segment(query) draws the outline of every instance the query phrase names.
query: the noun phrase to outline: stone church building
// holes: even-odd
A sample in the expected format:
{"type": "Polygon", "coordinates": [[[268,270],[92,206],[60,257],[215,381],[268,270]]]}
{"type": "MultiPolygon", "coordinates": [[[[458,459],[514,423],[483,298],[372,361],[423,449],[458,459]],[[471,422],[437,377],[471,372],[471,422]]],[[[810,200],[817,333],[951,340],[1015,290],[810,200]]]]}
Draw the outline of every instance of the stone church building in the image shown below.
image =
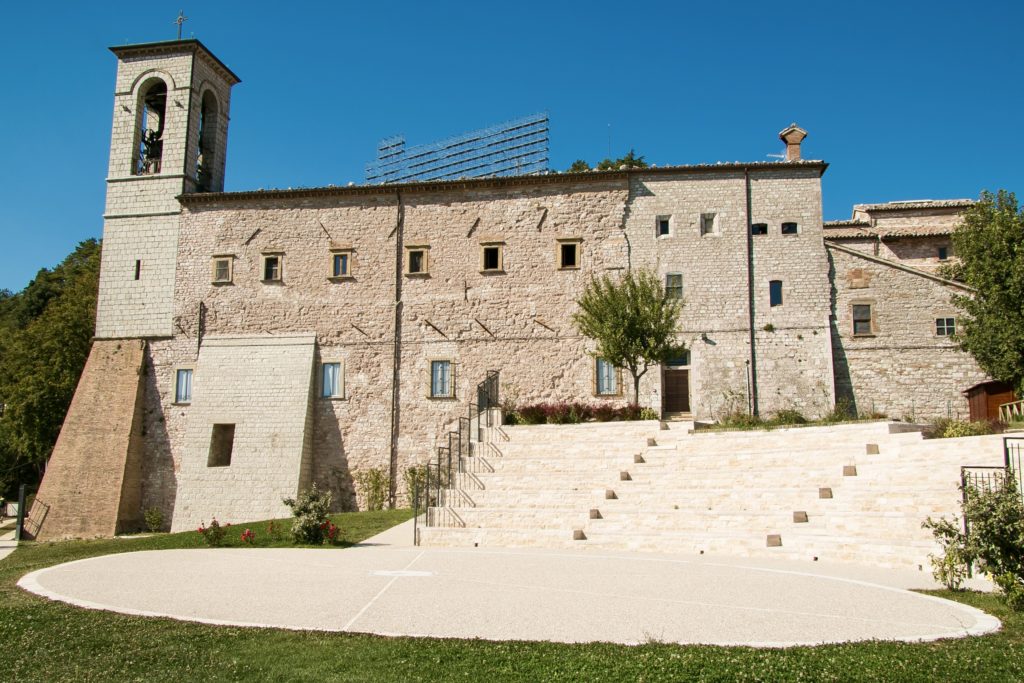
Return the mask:
{"type": "Polygon", "coordinates": [[[523,402],[561,399],[626,402],[622,374],[593,355],[594,343],[580,336],[570,320],[578,297],[592,277],[648,267],[664,279],[667,295],[684,298],[678,337],[688,352],[642,380],[640,402],[665,415],[711,421],[730,411],[795,409],[812,418],[830,412],[840,398],[859,411],[919,419],[967,412],[962,391],[986,377],[950,338],[958,322],[949,298],[965,288],[938,275],[936,267],[950,257],[949,236],[967,200],[857,205],[850,221],[822,222],[821,180],[828,164],[802,158],[803,130],[791,125],[780,134],[787,146],[785,161],[705,164],[456,181],[259,191],[223,192],[231,91],[240,79],[199,41],[183,40],[111,48],[118,59],[95,343],[38,497],[45,509],[41,538],[102,535],[139,526],[142,509],[158,507],[176,531],[210,520],[243,521],[287,515],[280,500],[315,483],[333,491],[340,507],[362,505],[353,474],[376,466],[390,475],[393,496],[404,499],[404,468],[427,460],[489,370],[500,370],[501,394],[523,402]]]}

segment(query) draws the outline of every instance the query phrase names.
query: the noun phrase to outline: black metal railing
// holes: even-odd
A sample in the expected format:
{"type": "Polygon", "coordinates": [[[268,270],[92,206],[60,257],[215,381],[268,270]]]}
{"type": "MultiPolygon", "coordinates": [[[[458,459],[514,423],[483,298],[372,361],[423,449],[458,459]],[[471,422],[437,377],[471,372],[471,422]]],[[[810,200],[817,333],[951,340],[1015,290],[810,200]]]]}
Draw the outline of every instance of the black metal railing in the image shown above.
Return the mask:
{"type": "Polygon", "coordinates": [[[465,475],[469,470],[468,461],[473,455],[472,442],[483,442],[485,435],[484,429],[495,427],[493,409],[499,406],[499,370],[489,370],[484,380],[477,385],[473,401],[468,404],[466,415],[457,418],[454,430],[447,433],[447,445],[439,446],[434,459],[425,466],[423,490],[413,490],[414,524],[414,543],[419,544],[418,521],[421,505],[424,511],[423,526],[436,526],[442,521],[439,509],[447,505],[450,490],[458,487],[461,475],[465,475]]]}
{"type": "Polygon", "coordinates": [[[1022,467],[1022,456],[1024,456],[1024,437],[1003,437],[1004,451],[1004,464],[1007,474],[1013,477],[1017,485],[1017,489],[1024,502],[1024,467],[1022,467]]]}

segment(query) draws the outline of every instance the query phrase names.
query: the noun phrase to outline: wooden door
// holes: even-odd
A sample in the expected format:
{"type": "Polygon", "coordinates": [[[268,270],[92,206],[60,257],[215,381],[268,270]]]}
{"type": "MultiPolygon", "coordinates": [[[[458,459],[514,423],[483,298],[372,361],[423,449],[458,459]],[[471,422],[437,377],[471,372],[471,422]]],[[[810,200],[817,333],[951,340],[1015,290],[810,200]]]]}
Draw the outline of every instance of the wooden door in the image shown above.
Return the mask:
{"type": "Polygon", "coordinates": [[[689,380],[689,369],[670,368],[664,369],[664,390],[663,413],[690,413],[689,380]]]}

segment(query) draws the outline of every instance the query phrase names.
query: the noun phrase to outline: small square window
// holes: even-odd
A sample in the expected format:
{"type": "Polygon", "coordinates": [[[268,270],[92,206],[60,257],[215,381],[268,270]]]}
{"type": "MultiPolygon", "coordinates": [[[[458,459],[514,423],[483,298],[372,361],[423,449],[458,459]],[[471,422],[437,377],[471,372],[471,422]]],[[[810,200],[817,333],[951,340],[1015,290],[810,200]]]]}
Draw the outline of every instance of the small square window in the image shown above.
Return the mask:
{"type": "Polygon", "coordinates": [[[336,251],[331,253],[331,277],[340,279],[351,277],[352,261],[352,255],[350,251],[336,251]]]}
{"type": "Polygon", "coordinates": [[[280,255],[263,255],[263,281],[268,282],[278,282],[282,280],[282,273],[283,257],[280,255]]]}
{"type": "Polygon", "coordinates": [[[235,435],[235,424],[213,424],[210,447],[208,458],[208,467],[225,467],[230,466],[233,449],[233,443],[235,435]]]}
{"type": "Polygon", "coordinates": [[[713,213],[703,213],[700,218],[700,235],[703,236],[717,233],[717,215],[713,213]]]}
{"type": "Polygon", "coordinates": [[[767,223],[753,223],[751,226],[751,235],[768,235],[768,227],[767,223]]]}
{"type": "Polygon", "coordinates": [[[451,376],[451,362],[447,360],[435,360],[431,362],[431,373],[430,396],[434,398],[449,398],[453,396],[451,376]]]}
{"type": "Polygon", "coordinates": [[[774,280],[769,282],[770,307],[782,306],[783,302],[782,281],[774,280]]]}
{"type": "Polygon", "coordinates": [[[485,244],[481,246],[481,272],[503,272],[503,245],[499,244],[485,244]]]}
{"type": "Polygon", "coordinates": [[[656,225],[656,236],[661,237],[670,235],[670,217],[666,216],[661,216],[657,218],[656,225]]]}
{"type": "Polygon", "coordinates": [[[193,369],[179,369],[176,371],[175,394],[175,403],[182,404],[190,404],[192,400],[193,369]]]}
{"type": "Polygon", "coordinates": [[[781,233],[784,235],[797,235],[799,231],[798,230],[798,224],[795,222],[785,222],[781,224],[781,233]]]}
{"type": "Polygon", "coordinates": [[[232,282],[233,276],[233,261],[232,257],[214,257],[211,262],[212,280],[213,284],[228,284],[232,282]]]}
{"type": "Polygon", "coordinates": [[[951,317],[947,317],[943,318],[938,318],[935,320],[936,330],[936,336],[951,336],[956,333],[955,318],[951,317]]]}
{"type": "Polygon", "coordinates": [[[856,304],[852,306],[853,328],[853,336],[867,336],[873,334],[872,325],[872,306],[869,304],[856,304]]]}
{"type": "Polygon", "coordinates": [[[938,247],[937,252],[938,260],[943,261],[948,260],[948,247],[944,246],[940,246],[942,247],[938,247]]]}
{"type": "Polygon", "coordinates": [[[429,247],[423,246],[411,246],[407,247],[406,270],[406,275],[425,275],[429,273],[429,247]]]}
{"type": "Polygon", "coordinates": [[[595,365],[596,380],[595,385],[597,395],[607,396],[619,394],[618,370],[609,362],[602,358],[597,358],[595,365]]]}
{"type": "Polygon", "coordinates": [[[321,383],[321,397],[326,398],[341,398],[343,395],[342,362],[322,362],[321,383]]]}
{"type": "Polygon", "coordinates": [[[683,299],[683,279],[681,273],[666,273],[665,292],[666,298],[679,299],[683,299]]]}
{"type": "Polygon", "coordinates": [[[578,240],[570,241],[558,241],[558,265],[559,269],[578,269],[580,266],[580,244],[578,240]]]}

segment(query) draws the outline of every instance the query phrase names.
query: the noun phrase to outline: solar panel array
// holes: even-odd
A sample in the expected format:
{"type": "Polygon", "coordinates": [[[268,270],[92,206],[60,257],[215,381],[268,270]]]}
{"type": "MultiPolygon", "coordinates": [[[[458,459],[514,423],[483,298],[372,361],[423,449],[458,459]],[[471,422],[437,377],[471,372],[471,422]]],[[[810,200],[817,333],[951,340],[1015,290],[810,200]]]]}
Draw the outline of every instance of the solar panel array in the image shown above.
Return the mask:
{"type": "Polygon", "coordinates": [[[405,137],[397,136],[385,139],[378,144],[376,160],[366,166],[366,182],[374,184],[538,174],[548,170],[549,119],[547,113],[532,115],[429,144],[407,147],[405,137]]]}

